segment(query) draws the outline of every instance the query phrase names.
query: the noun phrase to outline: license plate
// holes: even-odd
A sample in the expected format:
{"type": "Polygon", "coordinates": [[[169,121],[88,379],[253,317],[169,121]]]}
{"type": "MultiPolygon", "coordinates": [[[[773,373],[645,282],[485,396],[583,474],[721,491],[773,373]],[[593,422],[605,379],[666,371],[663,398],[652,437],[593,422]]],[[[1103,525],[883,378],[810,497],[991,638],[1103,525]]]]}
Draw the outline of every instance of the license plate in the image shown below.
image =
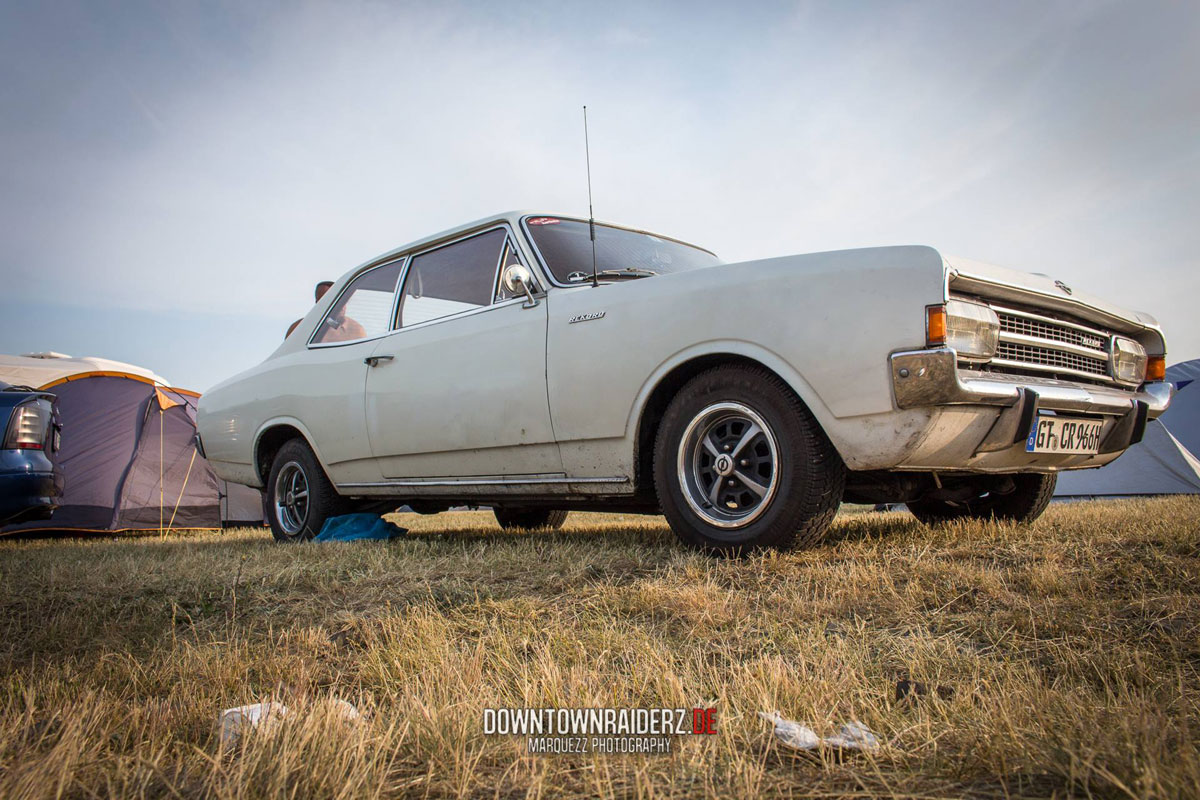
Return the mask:
{"type": "Polygon", "coordinates": [[[1045,415],[1039,416],[1030,433],[1026,445],[1026,451],[1033,453],[1083,454],[1093,454],[1098,452],[1103,422],[1084,418],[1045,415]]]}

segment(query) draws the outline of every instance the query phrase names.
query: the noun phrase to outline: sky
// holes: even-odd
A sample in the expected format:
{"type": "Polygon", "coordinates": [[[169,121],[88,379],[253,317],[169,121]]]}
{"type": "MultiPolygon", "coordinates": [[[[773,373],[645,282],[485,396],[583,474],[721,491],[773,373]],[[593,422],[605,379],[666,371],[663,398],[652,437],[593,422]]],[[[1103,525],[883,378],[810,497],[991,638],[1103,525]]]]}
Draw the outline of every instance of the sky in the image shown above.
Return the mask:
{"type": "Polygon", "coordinates": [[[853,247],[919,243],[973,259],[1044,274],[1158,317],[1168,338],[1168,363],[1200,357],[1200,4],[1183,0],[1123,2],[884,2],[598,3],[171,2],[0,2],[0,353],[54,350],[144,365],[184,387],[202,390],[263,360],[312,304],[312,287],[402,243],[513,207],[585,215],[587,208],[581,105],[588,106],[596,215],[703,244],[728,261],[853,247]]]}

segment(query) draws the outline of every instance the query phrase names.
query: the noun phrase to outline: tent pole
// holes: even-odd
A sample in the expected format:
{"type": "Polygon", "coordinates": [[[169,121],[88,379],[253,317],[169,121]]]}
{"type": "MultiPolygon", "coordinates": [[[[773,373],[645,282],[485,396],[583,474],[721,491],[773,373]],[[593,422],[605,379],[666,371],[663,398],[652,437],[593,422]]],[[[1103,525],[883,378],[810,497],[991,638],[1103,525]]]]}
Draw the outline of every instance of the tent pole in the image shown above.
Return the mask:
{"type": "Polygon", "coordinates": [[[194,463],[197,451],[194,447],[193,449],[191,459],[188,466],[180,493],[175,504],[170,520],[167,525],[168,532],[172,528],[174,519],[181,502],[182,496],[186,489],[187,483],[190,476],[190,472],[194,463]]]}
{"type": "Polygon", "coordinates": [[[159,529],[160,538],[164,537],[163,522],[163,495],[164,491],[163,478],[163,468],[164,446],[163,442],[164,434],[163,410],[160,402],[159,418],[160,416],[160,459],[159,463],[160,469],[160,501],[159,508],[160,512],[159,529]]]}

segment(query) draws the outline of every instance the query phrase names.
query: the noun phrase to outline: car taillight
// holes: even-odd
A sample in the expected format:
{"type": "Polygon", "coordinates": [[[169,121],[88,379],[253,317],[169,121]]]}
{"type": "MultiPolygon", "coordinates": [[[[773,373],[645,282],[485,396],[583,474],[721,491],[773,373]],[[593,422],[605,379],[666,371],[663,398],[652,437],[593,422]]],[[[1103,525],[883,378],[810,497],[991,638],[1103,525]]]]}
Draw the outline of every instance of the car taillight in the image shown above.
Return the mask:
{"type": "Polygon", "coordinates": [[[30,449],[41,450],[45,448],[51,417],[51,408],[45,400],[35,400],[19,405],[13,410],[3,442],[3,449],[30,449]]]}

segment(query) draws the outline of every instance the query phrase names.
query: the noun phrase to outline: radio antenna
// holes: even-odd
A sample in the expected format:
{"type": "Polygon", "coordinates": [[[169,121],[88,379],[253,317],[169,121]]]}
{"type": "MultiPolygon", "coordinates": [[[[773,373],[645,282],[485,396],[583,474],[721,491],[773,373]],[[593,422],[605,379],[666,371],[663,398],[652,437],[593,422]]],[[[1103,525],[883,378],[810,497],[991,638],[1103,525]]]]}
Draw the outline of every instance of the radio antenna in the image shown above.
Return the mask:
{"type": "Polygon", "coordinates": [[[589,228],[591,244],[593,265],[592,282],[594,287],[598,286],[595,221],[593,208],[590,169],[590,148],[588,138],[587,111],[585,104],[583,110],[585,141],[585,157],[587,169],[587,178],[589,209],[589,228]]]}

